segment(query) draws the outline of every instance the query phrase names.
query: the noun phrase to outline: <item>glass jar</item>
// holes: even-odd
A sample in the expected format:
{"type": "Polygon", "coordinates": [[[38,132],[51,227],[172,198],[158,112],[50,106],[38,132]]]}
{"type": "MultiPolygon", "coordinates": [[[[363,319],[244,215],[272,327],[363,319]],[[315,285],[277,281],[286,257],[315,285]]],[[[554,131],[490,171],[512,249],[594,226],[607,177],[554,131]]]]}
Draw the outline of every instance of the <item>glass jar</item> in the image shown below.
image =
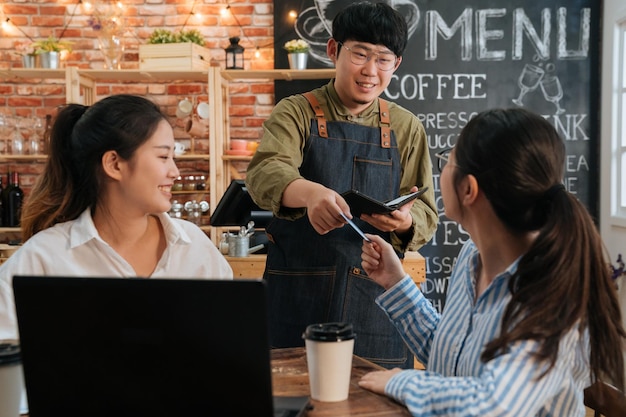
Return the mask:
{"type": "Polygon", "coordinates": [[[224,232],[220,241],[219,248],[221,253],[225,255],[228,255],[229,251],[229,234],[226,232],[224,232]]]}
{"type": "Polygon", "coordinates": [[[195,191],[196,189],[196,181],[194,175],[190,175],[185,177],[183,184],[183,190],[186,191],[195,191]]]}
{"type": "Polygon", "coordinates": [[[206,188],[206,178],[204,175],[200,175],[195,177],[196,179],[196,190],[205,190],[206,188]]]}
{"type": "Polygon", "coordinates": [[[183,184],[182,177],[180,176],[178,176],[174,182],[172,186],[172,191],[182,191],[183,189],[183,184]]]}
{"type": "Polygon", "coordinates": [[[182,216],[183,204],[179,203],[177,200],[173,200],[171,206],[169,213],[170,217],[175,218],[182,218],[182,216]]]}
{"type": "Polygon", "coordinates": [[[202,213],[200,204],[196,200],[187,201],[184,205],[184,208],[187,213],[187,220],[201,227],[202,221],[202,213]]]}

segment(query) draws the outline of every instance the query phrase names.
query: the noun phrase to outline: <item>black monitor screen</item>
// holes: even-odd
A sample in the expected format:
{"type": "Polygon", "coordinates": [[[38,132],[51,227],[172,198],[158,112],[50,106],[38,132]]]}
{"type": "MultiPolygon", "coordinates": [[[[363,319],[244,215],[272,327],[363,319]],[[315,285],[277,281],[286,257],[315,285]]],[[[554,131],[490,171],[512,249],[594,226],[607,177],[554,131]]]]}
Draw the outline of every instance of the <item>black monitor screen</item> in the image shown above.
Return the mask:
{"type": "Polygon", "coordinates": [[[250,221],[254,221],[256,228],[264,228],[268,224],[272,217],[271,211],[264,210],[260,208],[254,203],[247,190],[244,180],[233,180],[220,200],[211,217],[210,222],[212,226],[244,226],[250,221]]]}

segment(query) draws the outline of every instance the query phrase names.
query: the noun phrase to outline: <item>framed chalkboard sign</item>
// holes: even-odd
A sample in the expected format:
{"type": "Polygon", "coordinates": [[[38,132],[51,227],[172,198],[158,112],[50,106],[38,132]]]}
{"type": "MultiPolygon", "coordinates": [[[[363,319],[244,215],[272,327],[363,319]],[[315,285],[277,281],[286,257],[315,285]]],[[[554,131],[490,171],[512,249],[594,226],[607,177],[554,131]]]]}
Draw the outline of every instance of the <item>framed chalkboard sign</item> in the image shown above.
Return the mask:
{"type": "MultiPolygon", "coordinates": [[[[567,154],[564,183],[567,190],[579,198],[595,218],[599,210],[599,129],[598,120],[599,94],[600,2],[596,0],[466,0],[385,0],[406,17],[411,36],[401,64],[383,97],[409,109],[421,119],[426,129],[431,156],[442,149],[454,146],[460,130],[475,113],[489,108],[521,106],[539,113],[552,123],[566,141],[567,154]]],[[[309,58],[309,68],[323,68],[333,65],[325,54],[326,41],[330,36],[330,24],[336,12],[352,2],[348,0],[275,0],[275,68],[287,68],[287,56],[281,46],[287,40],[299,37],[308,41],[313,46],[309,58]],[[299,16],[295,23],[285,20],[288,10],[298,10],[299,16]]],[[[421,289],[437,309],[443,309],[448,278],[460,247],[469,236],[458,224],[444,217],[438,184],[439,172],[433,172],[434,182],[440,214],[439,227],[433,239],[419,251],[426,258],[427,278],[421,289]]],[[[276,84],[276,99],[313,88],[324,81],[315,83],[283,82],[276,84]]]]}

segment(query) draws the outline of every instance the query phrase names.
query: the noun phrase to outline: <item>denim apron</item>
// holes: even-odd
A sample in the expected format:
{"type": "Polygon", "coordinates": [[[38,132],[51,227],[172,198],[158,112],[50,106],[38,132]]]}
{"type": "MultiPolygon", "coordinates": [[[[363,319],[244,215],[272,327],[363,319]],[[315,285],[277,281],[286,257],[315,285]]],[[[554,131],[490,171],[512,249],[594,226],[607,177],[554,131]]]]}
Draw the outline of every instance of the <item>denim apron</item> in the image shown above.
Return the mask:
{"type": "MultiPolygon", "coordinates": [[[[316,233],[306,216],[294,221],[274,217],[266,229],[269,241],[265,278],[268,286],[270,323],[270,342],[273,347],[291,347],[304,345],[302,334],[308,324],[341,321],[353,324],[356,335],[354,353],[387,368],[398,367],[413,368],[413,357],[396,330],[373,300],[385,290],[368,277],[361,266],[361,237],[347,225],[323,235],[316,233]]],[[[305,94],[317,116],[311,123],[311,134],[306,143],[300,172],[303,177],[341,193],[350,189],[355,189],[384,201],[398,196],[401,174],[400,159],[395,137],[390,129],[387,103],[380,99],[381,127],[369,127],[347,122],[327,122],[320,106],[311,93],[305,94]]],[[[381,235],[385,240],[390,241],[390,234],[382,232],[355,217],[354,222],[365,232],[381,235]]]]}

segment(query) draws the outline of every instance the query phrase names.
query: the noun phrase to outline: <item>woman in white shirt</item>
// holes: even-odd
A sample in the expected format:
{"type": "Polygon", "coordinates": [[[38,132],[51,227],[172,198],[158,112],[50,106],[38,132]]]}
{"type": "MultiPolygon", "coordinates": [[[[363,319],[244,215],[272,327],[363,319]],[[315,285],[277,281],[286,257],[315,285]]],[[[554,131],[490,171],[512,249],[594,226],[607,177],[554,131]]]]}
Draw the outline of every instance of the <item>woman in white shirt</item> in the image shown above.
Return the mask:
{"type": "Polygon", "coordinates": [[[363,388],[388,395],[405,404],[414,416],[584,416],[583,392],[596,378],[624,388],[623,344],[625,337],[616,290],[600,236],[587,210],[561,183],[565,164],[565,146],[555,129],[542,117],[522,109],[488,110],[474,117],[462,131],[455,148],[438,154],[441,172],[440,183],[446,216],[458,222],[472,237],[460,251],[450,278],[445,309],[440,316],[407,275],[391,247],[377,236],[367,235],[374,243],[363,242],[362,264],[369,276],[387,290],[375,300],[400,332],[419,360],[426,365],[426,371],[394,370],[366,374],[359,383],[363,388]]]}
{"type": "Polygon", "coordinates": [[[50,154],[44,171],[27,197],[22,213],[21,222],[24,244],[0,268],[0,339],[18,339],[11,282],[14,275],[106,276],[130,277],[207,278],[231,279],[233,274],[229,264],[202,230],[188,221],[170,218],[166,213],[170,208],[171,188],[180,171],[173,160],[175,143],[172,129],[166,117],[155,103],[142,97],[130,95],[115,95],[103,99],[91,106],[69,104],[59,111],[51,131],[50,154]]]}

